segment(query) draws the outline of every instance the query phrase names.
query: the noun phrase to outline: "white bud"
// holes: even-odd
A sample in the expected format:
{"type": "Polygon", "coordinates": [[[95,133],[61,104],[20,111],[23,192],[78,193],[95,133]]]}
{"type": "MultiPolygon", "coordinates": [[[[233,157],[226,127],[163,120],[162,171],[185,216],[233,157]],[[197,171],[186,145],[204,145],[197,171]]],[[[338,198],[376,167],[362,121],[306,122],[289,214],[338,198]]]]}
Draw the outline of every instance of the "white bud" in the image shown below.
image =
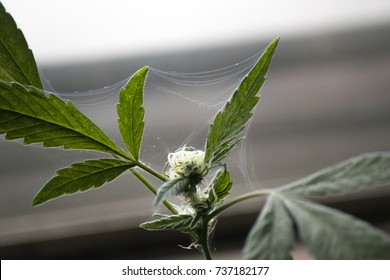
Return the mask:
{"type": "Polygon", "coordinates": [[[186,177],[190,175],[202,175],[206,170],[206,166],[204,161],[205,157],[205,152],[201,150],[197,150],[191,147],[184,147],[180,149],[173,153],[168,153],[168,162],[171,168],[170,167],[169,176],[171,180],[178,177],[186,177]]]}

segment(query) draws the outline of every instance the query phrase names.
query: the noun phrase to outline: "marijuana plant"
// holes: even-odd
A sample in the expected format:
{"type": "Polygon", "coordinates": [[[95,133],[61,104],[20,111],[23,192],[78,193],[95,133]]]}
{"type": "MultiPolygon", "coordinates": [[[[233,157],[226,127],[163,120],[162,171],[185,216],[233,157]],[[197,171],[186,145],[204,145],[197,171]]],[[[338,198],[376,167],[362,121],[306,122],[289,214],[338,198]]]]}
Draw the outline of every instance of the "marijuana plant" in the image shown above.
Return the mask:
{"type": "Polygon", "coordinates": [[[154,205],[164,204],[171,214],[154,213],[154,219],[140,225],[145,230],[177,230],[190,235],[193,240],[193,247],[201,251],[206,259],[212,258],[209,246],[210,238],[220,214],[229,207],[255,197],[266,197],[266,202],[245,243],[244,257],[250,259],[290,259],[296,231],[299,237],[307,247],[313,257],[320,259],[390,259],[390,239],[386,234],[351,216],[306,200],[311,197],[326,197],[390,183],[390,152],[369,153],[358,156],[317,172],[305,178],[278,188],[254,191],[226,201],[233,186],[228,167],[224,161],[226,157],[243,139],[245,127],[253,114],[253,110],[259,101],[259,91],[266,79],[266,75],[279,40],[275,39],[269,44],[260,58],[239,85],[223,108],[218,112],[210,125],[203,149],[185,146],[168,155],[166,167],[161,173],[142,162],[141,148],[145,124],[144,119],[143,95],[149,67],[145,67],[136,72],[120,91],[117,108],[119,128],[126,150],[114,143],[104,132],[73,105],[43,89],[35,61],[22,33],[0,3],[0,133],[5,135],[6,140],[23,139],[24,144],[42,143],[43,147],[53,147],[96,151],[111,156],[76,163],[57,171],[57,175],[46,183],[32,201],[34,206],[65,195],[97,188],[114,179],[126,171],[130,171],[140,182],[155,195],[154,205]],[[144,174],[154,176],[162,182],[157,189],[144,174]],[[182,205],[175,205],[167,200],[175,196],[182,196],[182,205]],[[215,174],[211,180],[204,180],[212,169],[215,174]]]}

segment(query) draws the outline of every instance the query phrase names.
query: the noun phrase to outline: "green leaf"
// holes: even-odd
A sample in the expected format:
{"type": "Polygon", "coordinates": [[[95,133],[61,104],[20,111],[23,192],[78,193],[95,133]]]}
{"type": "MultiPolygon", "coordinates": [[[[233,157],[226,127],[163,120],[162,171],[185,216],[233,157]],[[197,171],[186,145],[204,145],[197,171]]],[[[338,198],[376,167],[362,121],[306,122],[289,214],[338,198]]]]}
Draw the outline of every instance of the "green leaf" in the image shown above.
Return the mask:
{"type": "Polygon", "coordinates": [[[357,219],[351,216],[329,208],[308,202],[302,201],[286,196],[284,202],[298,227],[299,235],[313,256],[318,259],[390,259],[390,239],[385,234],[363,221],[357,219]]]}
{"type": "Polygon", "coordinates": [[[209,196],[208,201],[215,203],[213,204],[217,204],[220,202],[229,195],[233,184],[230,179],[230,172],[225,169],[218,171],[218,172],[212,182],[209,192],[209,196]]]}
{"type": "Polygon", "coordinates": [[[190,180],[188,177],[179,177],[174,179],[173,179],[166,182],[158,189],[155,199],[155,205],[158,205],[162,203],[162,202],[170,197],[181,194],[190,190],[191,189],[190,180]]]}
{"type": "Polygon", "coordinates": [[[244,257],[247,259],[262,259],[266,260],[281,259],[292,259],[290,252],[292,250],[294,239],[293,224],[282,202],[274,195],[270,195],[259,217],[252,228],[247,238],[244,248],[244,257]]]}
{"type": "Polygon", "coordinates": [[[36,196],[33,201],[33,205],[37,205],[60,196],[74,193],[78,191],[83,192],[93,187],[97,188],[107,182],[111,181],[130,168],[134,167],[134,163],[130,162],[113,159],[100,159],[98,160],[90,160],[83,162],[72,164],[70,167],[63,169],[57,171],[58,176],[51,179],[41,190],[36,196]]]}
{"type": "Polygon", "coordinates": [[[53,94],[46,95],[36,88],[30,87],[25,87],[17,83],[11,82],[0,81],[0,134],[6,133],[6,139],[9,140],[24,138],[24,143],[27,144],[43,142],[43,147],[53,147],[62,146],[66,149],[88,149],[128,158],[128,155],[117,146],[91,121],[69,102],[65,102],[53,94]]]}
{"type": "Polygon", "coordinates": [[[42,89],[42,86],[35,60],[32,52],[28,47],[27,43],[21,30],[17,28],[16,24],[10,14],[6,12],[4,7],[0,2],[0,24],[1,28],[0,37],[0,80],[13,81],[26,85],[30,85],[42,89]]]}
{"type": "Polygon", "coordinates": [[[289,184],[279,189],[281,192],[285,192],[313,196],[324,196],[349,192],[356,191],[360,189],[374,187],[390,183],[390,152],[378,152],[374,153],[369,153],[358,156],[321,170],[309,176],[295,182],[289,184]]]}
{"type": "Polygon", "coordinates": [[[132,76],[126,86],[121,89],[119,97],[120,102],[117,106],[118,115],[119,117],[118,122],[120,131],[125,144],[130,153],[131,153],[137,161],[139,158],[140,150],[144,128],[144,118],[143,97],[145,80],[148,72],[148,67],[144,67],[132,76]]]}
{"type": "Polygon", "coordinates": [[[140,227],[144,229],[153,231],[160,230],[179,230],[182,232],[186,233],[191,231],[191,223],[193,219],[194,218],[190,215],[183,214],[179,215],[170,215],[162,216],[160,215],[158,219],[152,221],[146,222],[141,224],[140,227]]]}
{"type": "Polygon", "coordinates": [[[246,77],[242,81],[238,88],[222,110],[217,114],[214,120],[210,125],[207,138],[205,160],[211,167],[217,165],[227,154],[231,150],[242,140],[242,134],[246,124],[253,115],[252,111],[260,99],[257,94],[266,79],[266,75],[273,55],[277,45],[279,37],[271,42],[259,60],[246,77]]]}

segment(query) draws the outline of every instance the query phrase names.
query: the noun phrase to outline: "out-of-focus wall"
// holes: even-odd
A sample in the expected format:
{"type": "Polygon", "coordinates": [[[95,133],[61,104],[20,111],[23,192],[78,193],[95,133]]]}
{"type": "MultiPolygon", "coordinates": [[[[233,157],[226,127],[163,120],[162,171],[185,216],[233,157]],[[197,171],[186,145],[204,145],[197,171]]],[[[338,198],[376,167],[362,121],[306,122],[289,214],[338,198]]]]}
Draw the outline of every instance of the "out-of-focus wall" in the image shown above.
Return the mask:
{"type": "MultiPolygon", "coordinates": [[[[281,184],[360,153],[381,150],[390,150],[390,47],[389,26],[379,26],[370,29],[302,37],[280,41],[267,81],[262,90],[262,99],[249,130],[244,160],[254,161],[247,167],[255,169],[250,173],[252,185],[248,188],[238,171],[245,166],[241,163],[232,166],[238,177],[234,192],[238,193],[254,187],[270,187],[281,184]]],[[[97,156],[81,152],[70,153],[62,151],[42,150],[38,145],[26,148],[15,142],[0,141],[1,160],[0,165],[0,253],[3,258],[12,257],[38,258],[43,257],[94,258],[93,254],[101,244],[112,244],[116,232],[125,246],[124,250],[119,249],[121,243],[115,242],[118,254],[102,245],[109,257],[148,258],[136,244],[140,234],[136,229],[139,223],[150,217],[154,210],[151,196],[129,175],[122,177],[106,187],[83,194],[59,199],[36,208],[31,208],[30,203],[33,196],[58,168],[64,167],[73,161],[97,156]],[[62,248],[64,255],[57,248],[62,248]]],[[[196,72],[222,68],[239,62],[261,50],[268,40],[261,44],[250,41],[207,49],[159,54],[141,57],[125,57],[111,61],[99,61],[82,65],[53,66],[41,68],[44,76],[58,92],[79,91],[102,88],[124,79],[144,65],[168,71],[187,72],[196,72]]],[[[206,125],[197,121],[195,108],[189,115],[187,105],[200,105],[179,96],[173,109],[180,117],[164,123],[155,122],[146,124],[151,134],[164,139],[158,154],[171,151],[170,143],[177,145],[186,139],[186,135],[178,137],[178,132],[185,131],[186,122],[195,127],[206,125]]],[[[116,102],[112,97],[93,101],[96,106],[88,105],[88,98],[84,99],[82,109],[95,118],[103,125],[103,129],[115,138],[118,134],[113,125],[116,121],[114,115],[104,115],[107,110],[112,113],[116,102]]],[[[146,110],[152,120],[163,119],[173,112],[159,110],[165,106],[169,108],[168,100],[155,93],[146,110]]],[[[378,197],[390,197],[389,187],[345,197],[338,202],[374,199],[378,197]]],[[[250,219],[259,208],[258,203],[251,202],[234,210],[250,219]]],[[[160,240],[160,235],[147,233],[142,237],[160,240]]],[[[242,238],[242,231],[236,231],[230,238],[242,238]]],[[[150,244],[156,247],[156,242],[143,242],[143,246],[150,244]]],[[[145,147],[150,153],[152,144],[147,143],[145,147]]],[[[176,235],[162,234],[167,240],[176,235]]],[[[98,258],[105,258],[102,253],[98,258]]]]}

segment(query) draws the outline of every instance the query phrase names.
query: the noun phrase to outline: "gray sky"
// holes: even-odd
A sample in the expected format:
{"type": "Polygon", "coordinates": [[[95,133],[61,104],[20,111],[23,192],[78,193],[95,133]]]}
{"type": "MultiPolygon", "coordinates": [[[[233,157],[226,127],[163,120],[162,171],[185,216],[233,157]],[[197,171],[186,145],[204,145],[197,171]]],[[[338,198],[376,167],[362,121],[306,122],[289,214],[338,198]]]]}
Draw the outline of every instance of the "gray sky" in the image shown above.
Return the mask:
{"type": "Polygon", "coordinates": [[[185,48],[195,48],[224,43],[228,44],[252,38],[273,37],[281,36],[285,38],[302,34],[309,34],[369,25],[390,21],[390,0],[365,1],[357,0],[337,0],[317,1],[309,0],[281,1],[241,0],[237,1],[203,0],[190,1],[176,0],[144,0],[140,1],[118,0],[103,1],[67,0],[2,0],[3,5],[14,17],[18,25],[22,29],[39,64],[65,63],[80,60],[88,61],[98,57],[105,58],[122,54],[131,55],[159,51],[173,51],[185,48]]]}

